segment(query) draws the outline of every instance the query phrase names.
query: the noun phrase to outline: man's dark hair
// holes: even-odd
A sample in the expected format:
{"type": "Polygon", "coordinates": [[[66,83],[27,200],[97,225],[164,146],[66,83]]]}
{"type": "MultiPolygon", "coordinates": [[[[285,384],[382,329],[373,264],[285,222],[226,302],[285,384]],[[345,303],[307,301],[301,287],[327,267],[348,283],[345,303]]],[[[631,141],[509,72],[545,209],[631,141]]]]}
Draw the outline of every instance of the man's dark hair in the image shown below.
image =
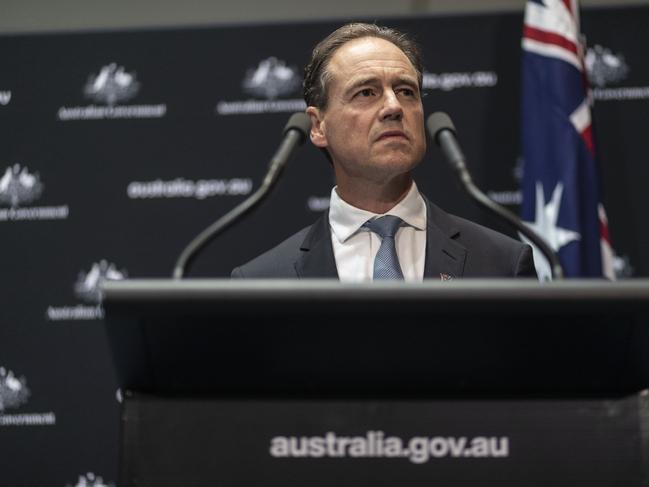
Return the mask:
{"type": "Polygon", "coordinates": [[[419,47],[415,41],[405,34],[394,29],[373,24],[359,23],[349,23],[336,30],[316,45],[312,52],[311,60],[305,68],[303,88],[304,98],[308,106],[314,106],[320,109],[326,109],[328,96],[327,91],[331,75],[328,69],[328,64],[336,50],[348,42],[359,38],[372,37],[383,39],[389,41],[401,50],[412,64],[417,73],[420,92],[422,88],[423,66],[419,47]]]}

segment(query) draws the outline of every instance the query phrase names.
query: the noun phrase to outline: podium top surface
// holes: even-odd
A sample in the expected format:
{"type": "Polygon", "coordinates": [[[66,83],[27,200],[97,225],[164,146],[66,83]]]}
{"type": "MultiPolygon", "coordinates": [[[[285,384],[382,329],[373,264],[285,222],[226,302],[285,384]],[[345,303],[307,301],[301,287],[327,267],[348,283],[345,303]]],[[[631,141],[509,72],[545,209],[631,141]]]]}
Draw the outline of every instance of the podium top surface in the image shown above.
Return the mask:
{"type": "Polygon", "coordinates": [[[265,296],[278,298],[291,296],[316,298],[325,294],[338,297],[349,296],[377,297],[381,299],[393,297],[399,299],[408,296],[447,299],[477,298],[502,299],[508,297],[554,299],[583,299],[596,298],[629,299],[649,299],[649,279],[638,279],[618,281],[575,279],[545,283],[540,283],[532,279],[466,279],[447,281],[402,282],[386,281],[367,283],[342,283],[336,280],[320,279],[303,280],[285,279],[174,279],[156,278],[152,279],[130,279],[118,281],[104,281],[103,286],[106,301],[125,299],[142,299],[153,300],[174,298],[181,299],[191,296],[208,299],[220,296],[232,298],[242,295],[265,296]]]}
{"type": "Polygon", "coordinates": [[[291,304],[296,310],[304,306],[307,311],[334,303],[347,308],[370,304],[381,307],[404,303],[414,306],[456,307],[459,302],[498,306],[510,306],[512,310],[543,306],[550,303],[559,308],[582,308],[586,306],[596,309],[617,303],[629,308],[649,308],[649,280],[643,279],[612,282],[601,280],[569,280],[540,284],[536,280],[518,279],[468,279],[449,281],[425,281],[421,283],[401,282],[382,282],[350,284],[332,280],[255,280],[199,279],[178,280],[170,279],[132,279],[121,281],[106,281],[103,286],[104,297],[103,302],[107,309],[118,311],[127,307],[131,310],[152,307],[170,308],[190,303],[200,309],[213,308],[223,310],[240,306],[245,302],[258,302],[276,308],[291,304]]]}

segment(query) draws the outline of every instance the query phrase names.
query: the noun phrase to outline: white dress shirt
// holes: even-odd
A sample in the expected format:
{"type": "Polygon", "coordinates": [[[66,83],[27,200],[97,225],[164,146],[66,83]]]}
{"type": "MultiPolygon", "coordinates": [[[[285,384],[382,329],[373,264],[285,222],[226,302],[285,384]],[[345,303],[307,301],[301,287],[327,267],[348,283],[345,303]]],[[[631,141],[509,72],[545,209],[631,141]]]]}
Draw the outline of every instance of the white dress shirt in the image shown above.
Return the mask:
{"type": "Polygon", "coordinates": [[[381,237],[362,226],[368,220],[385,215],[399,216],[404,222],[397,232],[395,238],[396,249],[405,281],[423,281],[426,243],[426,205],[414,182],[405,198],[389,211],[381,215],[354,207],[340,198],[334,186],[330,199],[329,218],[333,248],[338,274],[341,282],[373,281],[373,263],[381,243],[381,237]]]}

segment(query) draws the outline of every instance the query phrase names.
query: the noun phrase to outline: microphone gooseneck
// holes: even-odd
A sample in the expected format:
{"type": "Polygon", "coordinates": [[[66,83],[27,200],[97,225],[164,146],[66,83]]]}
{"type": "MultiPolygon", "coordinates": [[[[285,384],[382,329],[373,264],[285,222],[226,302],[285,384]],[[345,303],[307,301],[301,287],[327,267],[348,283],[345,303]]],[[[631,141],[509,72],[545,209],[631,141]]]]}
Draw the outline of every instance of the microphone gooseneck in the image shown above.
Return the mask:
{"type": "Polygon", "coordinates": [[[193,261],[201,250],[219,234],[227,228],[231,226],[242,217],[260,204],[277,182],[288,160],[297,148],[305,142],[310,129],[310,119],[305,113],[299,112],[292,115],[283,131],[283,138],[279,147],[271,159],[267,172],[258,190],[245,200],[209,226],[193,239],[183,250],[177,260],[173,272],[173,278],[180,279],[187,273],[193,261]]]}
{"type": "Polygon", "coordinates": [[[530,240],[544,255],[549,260],[553,279],[563,279],[564,275],[563,269],[557,256],[544,239],[526,225],[514,214],[485,195],[474,183],[465,163],[465,157],[456,138],[456,130],[449,116],[442,112],[435,112],[429,116],[426,123],[429,134],[441,150],[460,180],[463,188],[476,203],[494,214],[530,240]]]}

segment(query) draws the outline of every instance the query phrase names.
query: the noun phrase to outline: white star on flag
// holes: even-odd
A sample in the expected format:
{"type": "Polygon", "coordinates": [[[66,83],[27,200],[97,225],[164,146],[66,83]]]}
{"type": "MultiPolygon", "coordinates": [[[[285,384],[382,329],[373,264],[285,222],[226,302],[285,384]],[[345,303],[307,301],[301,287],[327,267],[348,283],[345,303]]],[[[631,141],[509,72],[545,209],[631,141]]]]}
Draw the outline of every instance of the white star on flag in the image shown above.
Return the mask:
{"type": "MultiPolygon", "coordinates": [[[[546,206],[543,186],[541,182],[537,180],[536,185],[536,197],[535,218],[535,222],[523,222],[545,240],[552,250],[556,252],[569,243],[581,239],[580,234],[574,231],[562,228],[557,225],[563,190],[563,183],[558,182],[552,194],[551,200],[546,206]]],[[[534,244],[521,234],[519,234],[524,241],[532,246],[534,262],[540,282],[552,280],[550,264],[540,250],[534,244]]]]}

